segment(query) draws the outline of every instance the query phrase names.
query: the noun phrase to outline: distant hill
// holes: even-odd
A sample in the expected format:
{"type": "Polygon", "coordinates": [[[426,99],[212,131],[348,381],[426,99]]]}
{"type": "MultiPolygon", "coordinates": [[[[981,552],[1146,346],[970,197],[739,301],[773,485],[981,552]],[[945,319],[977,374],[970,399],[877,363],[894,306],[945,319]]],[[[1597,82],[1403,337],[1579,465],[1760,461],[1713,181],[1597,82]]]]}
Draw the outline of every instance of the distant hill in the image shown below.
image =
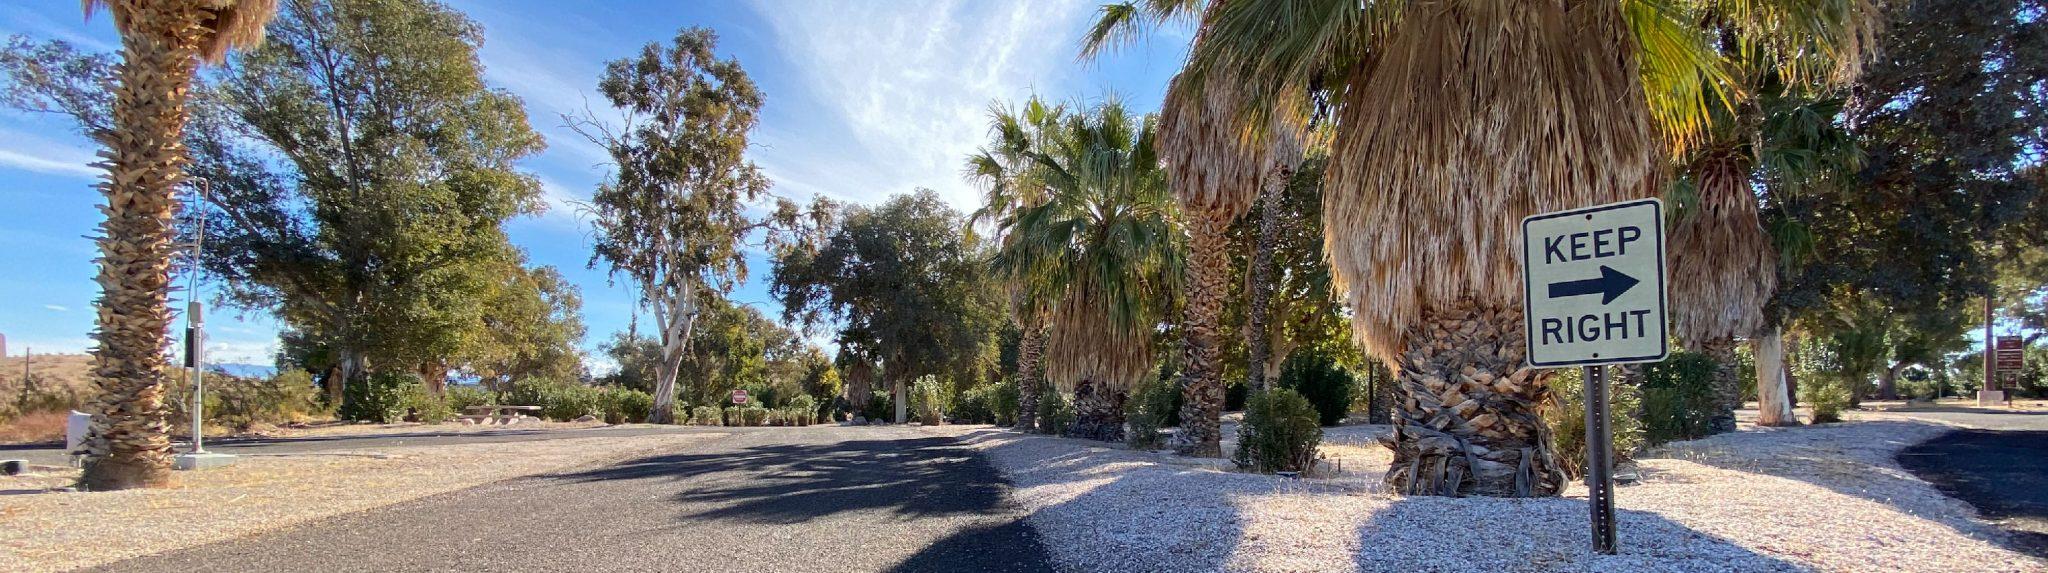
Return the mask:
{"type": "MultiPolygon", "coordinates": [[[[50,389],[62,389],[78,393],[88,393],[90,389],[90,356],[83,354],[35,354],[30,361],[30,366],[37,377],[50,389]]],[[[18,393],[23,372],[24,357],[16,355],[0,359],[0,398],[10,399],[18,393]]],[[[209,365],[209,371],[224,371],[233,376],[267,378],[275,374],[276,370],[273,366],[235,363],[209,365]]]]}

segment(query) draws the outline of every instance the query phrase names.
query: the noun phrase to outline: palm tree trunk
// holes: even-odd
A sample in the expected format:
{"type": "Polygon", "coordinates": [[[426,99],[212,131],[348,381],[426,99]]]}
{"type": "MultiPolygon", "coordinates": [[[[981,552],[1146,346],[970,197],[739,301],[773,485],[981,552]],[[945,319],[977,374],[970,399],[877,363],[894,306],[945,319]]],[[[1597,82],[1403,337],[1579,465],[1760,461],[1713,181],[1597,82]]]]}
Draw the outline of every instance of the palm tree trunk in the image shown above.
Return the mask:
{"type": "Polygon", "coordinates": [[[1274,292],[1273,261],[1278,238],[1280,200],[1291,173],[1291,167],[1281,165],[1274,168],[1264,181],[1261,189],[1259,234],[1248,273],[1249,313],[1245,335],[1247,339],[1249,388],[1260,391],[1270,390],[1272,383],[1269,379],[1267,366],[1270,356],[1270,334],[1268,330],[1270,315],[1270,302],[1274,292]]]}
{"type": "Polygon", "coordinates": [[[1372,381],[1371,397],[1369,399],[1369,422],[1375,424],[1391,424],[1394,405],[1394,383],[1392,374],[1385,365],[1375,360],[1369,370],[1372,381]]]}
{"type": "Polygon", "coordinates": [[[1124,441],[1124,404],[1128,396],[1125,391],[1108,389],[1110,385],[1088,380],[1084,380],[1077,384],[1074,404],[1076,420],[1068,430],[1068,436],[1103,441],[1120,443],[1124,441]]]}
{"type": "Polygon", "coordinates": [[[122,54],[114,96],[112,132],[95,134],[109,149],[104,156],[108,179],[99,185],[107,201],[101,226],[98,312],[92,378],[98,389],[80,486],[90,491],[169,486],[171,449],[165,403],[169,310],[165,304],[169,290],[176,188],[184,178],[185,152],[181,143],[190,84],[199,61],[202,27],[200,7],[187,2],[134,2],[124,7],[122,54]]]}
{"type": "Polygon", "coordinates": [[[1775,328],[1752,339],[1758,388],[1757,389],[1759,408],[1757,426],[1791,426],[1798,425],[1793,409],[1785,365],[1785,349],[1781,332],[1775,328]]]}
{"type": "Polygon", "coordinates": [[[1399,357],[1395,431],[1388,444],[1396,456],[1384,480],[1395,491],[1418,495],[1552,496],[1561,492],[1566,477],[1554,460],[1548,428],[1538,416],[1538,408],[1547,396],[1549,371],[1526,366],[1521,309],[1514,307],[1488,307],[1465,299],[1447,309],[1424,309],[1419,322],[1410,325],[1399,357]]]}
{"type": "Polygon", "coordinates": [[[1709,418],[1708,429],[1710,433],[1723,433],[1736,431],[1737,427],[1734,411],[1742,405],[1741,386],[1736,366],[1735,343],[1733,337],[1719,337],[1700,342],[1699,351],[1714,361],[1715,365],[1711,381],[1715,399],[1715,410],[1709,418]]]}
{"type": "Polygon", "coordinates": [[[1038,375],[1038,364],[1041,357],[1044,340],[1044,329],[1034,323],[1025,327],[1019,346],[1019,361],[1017,374],[1019,397],[1018,403],[1019,407],[1014,428],[1026,433],[1036,431],[1036,415],[1040,396],[1043,391],[1038,375]]]}
{"type": "Polygon", "coordinates": [[[1227,245],[1223,230],[1228,224],[1228,218],[1198,211],[1189,220],[1190,250],[1187,271],[1187,300],[1183,324],[1184,346],[1183,372],[1178,382],[1184,395],[1180,429],[1175,435],[1174,448],[1179,454],[1203,457],[1220,457],[1220,418],[1223,407],[1224,394],[1220,371],[1220,340],[1217,329],[1229,272],[1227,245]]]}

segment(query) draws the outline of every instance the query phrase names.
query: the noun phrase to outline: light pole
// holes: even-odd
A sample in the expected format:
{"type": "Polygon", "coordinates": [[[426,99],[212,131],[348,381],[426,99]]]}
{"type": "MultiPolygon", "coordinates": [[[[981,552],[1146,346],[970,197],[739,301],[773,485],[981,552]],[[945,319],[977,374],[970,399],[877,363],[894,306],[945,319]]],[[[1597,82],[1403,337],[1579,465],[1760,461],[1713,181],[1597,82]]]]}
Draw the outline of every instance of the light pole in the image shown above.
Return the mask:
{"type": "Polygon", "coordinates": [[[232,464],[235,456],[205,452],[203,444],[203,409],[204,389],[203,380],[204,348],[203,311],[201,303],[197,301],[206,227],[205,209],[210,182],[203,178],[195,178],[197,183],[194,189],[192,209],[196,230],[189,261],[188,276],[188,306],[184,365],[189,368],[193,386],[190,405],[192,446],[189,452],[175,456],[173,467],[182,470],[201,469],[232,464]]]}

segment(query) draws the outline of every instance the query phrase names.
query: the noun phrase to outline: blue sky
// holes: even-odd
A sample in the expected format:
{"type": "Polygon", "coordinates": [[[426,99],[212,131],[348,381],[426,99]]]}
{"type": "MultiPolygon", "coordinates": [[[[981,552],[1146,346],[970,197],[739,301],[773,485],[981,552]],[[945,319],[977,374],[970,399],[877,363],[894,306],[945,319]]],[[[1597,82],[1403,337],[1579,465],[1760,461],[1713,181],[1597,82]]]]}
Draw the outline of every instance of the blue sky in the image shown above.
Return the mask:
{"type": "MultiPolygon", "coordinates": [[[[602,152],[562,126],[561,115],[601,105],[593,87],[605,61],[630,55],[649,41],[667,41],[681,26],[709,26],[721,35],[720,53],[740,60],[766,94],[762,123],[753,136],[752,157],[775,182],[775,193],[804,202],[817,195],[866,204],[921,187],[932,188],[962,211],[973,209],[975,192],[959,175],[965,155],[986,140],[986,110],[992,101],[1014,102],[1035,94],[1054,100],[1090,102],[1113,96],[1138,109],[1154,110],[1184,55],[1190,31],[1179,25],[1095,62],[1078,62],[1075,47],[1102,0],[1031,2],[846,1],[594,2],[588,10],[564,10],[562,2],[534,0],[449,1],[483,26],[487,38],[480,53],[488,81],[523,98],[533,127],[548,138],[548,150],[523,165],[544,183],[551,211],[511,222],[508,231],[535,263],[556,266],[581,288],[589,334],[581,345],[594,354],[598,344],[627,325],[636,303],[630,290],[608,285],[604,272],[585,268],[591,250],[587,224],[574,209],[609,172],[602,152]]],[[[96,148],[61,118],[0,111],[0,269],[0,333],[7,335],[8,352],[82,352],[91,345],[94,247],[89,238],[100,219],[91,163],[96,148]]],[[[62,39],[92,50],[113,50],[117,41],[105,14],[86,21],[76,0],[31,0],[0,5],[0,34],[62,39]]],[[[209,354],[219,361],[269,364],[276,349],[277,324],[263,313],[209,316],[209,354]]],[[[750,263],[751,279],[733,297],[769,310],[777,308],[765,289],[771,263],[756,255],[750,263]]]]}

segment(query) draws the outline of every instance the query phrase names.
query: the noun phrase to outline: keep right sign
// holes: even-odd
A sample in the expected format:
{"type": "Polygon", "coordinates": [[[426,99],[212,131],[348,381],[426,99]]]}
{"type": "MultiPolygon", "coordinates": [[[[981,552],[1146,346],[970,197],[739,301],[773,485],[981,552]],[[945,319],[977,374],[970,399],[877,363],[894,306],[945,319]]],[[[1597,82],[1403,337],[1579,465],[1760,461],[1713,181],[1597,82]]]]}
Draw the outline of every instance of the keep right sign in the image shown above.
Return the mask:
{"type": "Polygon", "coordinates": [[[1655,198],[1529,216],[1522,221],[1524,304],[1529,364],[1542,367],[1648,362],[1660,361],[1667,356],[1665,265],[1662,203],[1655,198]]]}

